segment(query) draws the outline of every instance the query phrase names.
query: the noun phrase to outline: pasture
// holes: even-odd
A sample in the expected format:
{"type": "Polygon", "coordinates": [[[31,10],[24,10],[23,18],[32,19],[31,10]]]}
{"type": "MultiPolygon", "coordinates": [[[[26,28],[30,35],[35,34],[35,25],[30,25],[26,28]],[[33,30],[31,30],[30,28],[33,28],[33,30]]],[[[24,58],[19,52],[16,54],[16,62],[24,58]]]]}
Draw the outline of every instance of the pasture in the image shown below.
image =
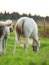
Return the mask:
{"type": "Polygon", "coordinates": [[[14,33],[15,32],[11,33],[8,39],[7,44],[7,53],[4,55],[0,56],[0,65],[49,65],[49,38],[40,37],[41,44],[40,51],[36,53],[37,52],[32,51],[32,46],[30,45],[28,45],[28,52],[27,55],[24,51],[24,48],[18,44],[17,47],[16,51],[18,51],[14,54],[13,55],[14,43],[14,39],[15,41],[14,37],[14,33]]]}

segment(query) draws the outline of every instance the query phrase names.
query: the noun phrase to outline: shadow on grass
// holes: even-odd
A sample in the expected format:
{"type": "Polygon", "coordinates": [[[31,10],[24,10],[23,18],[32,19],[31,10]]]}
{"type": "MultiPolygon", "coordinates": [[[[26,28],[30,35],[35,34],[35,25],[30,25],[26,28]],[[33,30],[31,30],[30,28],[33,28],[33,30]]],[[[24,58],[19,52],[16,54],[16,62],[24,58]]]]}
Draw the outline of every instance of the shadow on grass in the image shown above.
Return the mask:
{"type": "Polygon", "coordinates": [[[47,62],[45,61],[40,64],[42,65],[47,65],[47,62]]]}
{"type": "Polygon", "coordinates": [[[42,61],[44,62],[38,63],[38,64],[34,62],[30,62],[29,65],[47,65],[47,61],[42,61]]]}
{"type": "Polygon", "coordinates": [[[32,62],[30,62],[29,65],[36,65],[36,63],[32,62]]]}
{"type": "Polygon", "coordinates": [[[48,47],[49,47],[49,44],[41,44],[41,48],[48,47]]]}

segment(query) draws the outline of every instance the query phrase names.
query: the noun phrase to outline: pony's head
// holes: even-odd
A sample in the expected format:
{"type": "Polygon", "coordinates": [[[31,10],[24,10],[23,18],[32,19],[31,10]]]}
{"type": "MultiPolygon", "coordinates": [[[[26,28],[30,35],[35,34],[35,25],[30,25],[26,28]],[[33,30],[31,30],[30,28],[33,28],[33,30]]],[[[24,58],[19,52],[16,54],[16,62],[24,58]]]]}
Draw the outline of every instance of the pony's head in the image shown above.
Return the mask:
{"type": "Polygon", "coordinates": [[[36,41],[36,44],[34,45],[32,45],[33,51],[38,52],[40,47],[40,40],[36,41]]]}

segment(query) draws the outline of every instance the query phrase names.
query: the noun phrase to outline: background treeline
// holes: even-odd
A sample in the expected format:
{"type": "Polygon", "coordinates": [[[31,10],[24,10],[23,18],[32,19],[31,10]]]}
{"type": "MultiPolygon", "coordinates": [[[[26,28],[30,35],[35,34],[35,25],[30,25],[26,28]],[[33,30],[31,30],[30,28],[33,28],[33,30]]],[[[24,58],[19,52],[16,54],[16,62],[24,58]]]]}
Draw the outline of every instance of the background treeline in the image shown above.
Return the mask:
{"type": "Polygon", "coordinates": [[[0,20],[2,20],[6,19],[4,20],[9,19],[19,19],[19,18],[24,16],[31,17],[36,21],[43,21],[45,18],[45,21],[49,22],[49,16],[43,17],[42,18],[39,14],[38,16],[36,15],[32,15],[29,13],[28,15],[24,13],[21,15],[17,12],[10,13],[8,12],[7,14],[5,10],[4,15],[1,11],[0,14],[0,20]]]}
{"type": "Polygon", "coordinates": [[[5,11],[4,14],[1,12],[0,13],[0,21],[3,20],[3,21],[9,19],[16,21],[18,20],[16,19],[20,19],[18,18],[25,16],[33,18],[37,23],[38,25],[39,31],[38,29],[39,33],[39,36],[48,37],[49,37],[49,16],[43,17],[42,18],[39,14],[38,16],[36,15],[31,15],[30,13],[28,14],[23,13],[21,16],[18,12],[16,12],[10,13],[5,11]]]}

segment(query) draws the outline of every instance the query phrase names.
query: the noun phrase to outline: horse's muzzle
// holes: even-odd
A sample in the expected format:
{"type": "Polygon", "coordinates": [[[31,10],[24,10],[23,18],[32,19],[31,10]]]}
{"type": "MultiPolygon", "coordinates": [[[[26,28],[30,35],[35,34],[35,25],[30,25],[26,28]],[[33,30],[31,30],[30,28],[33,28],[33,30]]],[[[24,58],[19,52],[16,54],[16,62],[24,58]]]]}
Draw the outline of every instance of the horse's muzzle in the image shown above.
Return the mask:
{"type": "Polygon", "coordinates": [[[33,51],[37,52],[38,51],[38,47],[36,46],[32,46],[33,50],[33,51]]]}

